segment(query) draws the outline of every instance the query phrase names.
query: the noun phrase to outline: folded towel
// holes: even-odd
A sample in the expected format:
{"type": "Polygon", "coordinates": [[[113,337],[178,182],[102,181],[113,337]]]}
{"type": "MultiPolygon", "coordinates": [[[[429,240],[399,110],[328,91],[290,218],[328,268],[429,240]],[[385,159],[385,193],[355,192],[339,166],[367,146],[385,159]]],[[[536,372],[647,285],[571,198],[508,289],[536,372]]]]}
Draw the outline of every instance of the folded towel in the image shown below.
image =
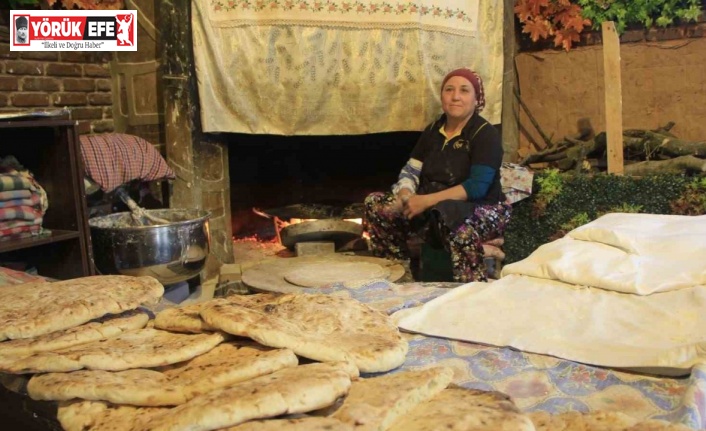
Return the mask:
{"type": "Polygon", "coordinates": [[[22,206],[16,207],[0,208],[0,221],[19,220],[32,221],[43,218],[43,213],[39,210],[33,207],[29,206],[22,206]]]}
{"type": "Polygon", "coordinates": [[[41,224],[23,225],[11,227],[1,227],[5,223],[0,223],[0,241],[5,240],[27,237],[32,236],[36,236],[48,231],[42,228],[41,224]]]}
{"type": "Polygon", "coordinates": [[[0,192],[0,201],[4,201],[16,199],[26,199],[32,197],[32,192],[29,190],[12,190],[8,191],[4,191],[0,192]]]}
{"type": "Polygon", "coordinates": [[[17,173],[11,174],[0,174],[0,191],[27,190],[37,190],[33,182],[28,176],[17,173]]]}
{"type": "MultiPolygon", "coordinates": [[[[38,194],[34,194],[27,198],[16,199],[4,200],[0,200],[0,208],[6,208],[21,207],[25,206],[28,207],[32,207],[39,210],[40,202],[40,198],[38,194]]],[[[6,192],[0,192],[3,193],[8,193],[6,192]]]]}

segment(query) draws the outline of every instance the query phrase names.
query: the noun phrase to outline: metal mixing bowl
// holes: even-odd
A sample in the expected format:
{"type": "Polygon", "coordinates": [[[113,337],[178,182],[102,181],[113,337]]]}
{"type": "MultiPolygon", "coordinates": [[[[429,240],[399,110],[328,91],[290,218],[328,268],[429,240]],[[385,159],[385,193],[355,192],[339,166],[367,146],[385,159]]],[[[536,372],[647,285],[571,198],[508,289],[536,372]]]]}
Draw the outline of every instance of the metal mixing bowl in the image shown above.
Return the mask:
{"type": "Polygon", "coordinates": [[[97,269],[101,274],[115,274],[137,276],[149,275],[154,277],[164,285],[177,283],[194,277],[203,269],[209,252],[210,236],[208,220],[211,213],[203,210],[179,209],[146,210],[151,215],[168,220],[167,224],[135,226],[130,211],[90,219],[89,223],[93,248],[94,261],[97,269]]]}

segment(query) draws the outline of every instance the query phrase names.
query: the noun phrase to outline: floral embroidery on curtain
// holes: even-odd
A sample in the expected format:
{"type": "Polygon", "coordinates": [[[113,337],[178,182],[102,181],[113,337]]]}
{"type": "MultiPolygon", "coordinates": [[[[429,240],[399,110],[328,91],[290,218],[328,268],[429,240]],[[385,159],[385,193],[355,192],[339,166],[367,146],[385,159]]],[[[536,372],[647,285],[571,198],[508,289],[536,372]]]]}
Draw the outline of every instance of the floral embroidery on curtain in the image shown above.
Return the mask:
{"type": "Polygon", "coordinates": [[[295,24],[366,28],[410,28],[441,31],[468,36],[472,36],[477,31],[478,1],[458,0],[425,0],[394,2],[375,0],[359,0],[353,1],[329,0],[208,0],[209,19],[217,26],[248,25],[295,24]]]}

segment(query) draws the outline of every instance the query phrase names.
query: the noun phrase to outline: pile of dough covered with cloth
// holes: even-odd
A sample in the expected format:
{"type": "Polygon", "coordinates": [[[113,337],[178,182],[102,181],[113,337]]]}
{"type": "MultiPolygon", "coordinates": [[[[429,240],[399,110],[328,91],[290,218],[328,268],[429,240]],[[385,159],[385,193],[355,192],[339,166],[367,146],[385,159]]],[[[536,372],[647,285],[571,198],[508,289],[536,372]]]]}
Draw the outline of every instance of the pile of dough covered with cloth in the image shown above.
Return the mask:
{"type": "Polygon", "coordinates": [[[556,415],[521,413],[509,397],[501,393],[463,388],[454,384],[454,369],[433,365],[402,371],[409,344],[389,316],[353,299],[325,294],[270,294],[236,295],[184,306],[168,307],[154,314],[151,307],[162,299],[164,287],[153,278],[105,275],[55,282],[38,282],[0,288],[0,373],[27,377],[26,392],[17,395],[58,403],[57,420],[66,431],[211,430],[243,431],[248,430],[569,430],[563,424],[601,424],[616,430],[683,429],[660,421],[640,422],[619,413],[556,415]]]}
{"type": "Polygon", "coordinates": [[[622,369],[663,376],[687,376],[694,365],[706,363],[706,216],[684,216],[620,213],[610,213],[573,230],[562,238],[541,246],[525,259],[504,267],[500,280],[490,283],[472,283],[464,285],[421,306],[396,312],[392,317],[401,329],[432,336],[500,346],[509,346],[522,351],[550,355],[580,363],[622,369]]]}

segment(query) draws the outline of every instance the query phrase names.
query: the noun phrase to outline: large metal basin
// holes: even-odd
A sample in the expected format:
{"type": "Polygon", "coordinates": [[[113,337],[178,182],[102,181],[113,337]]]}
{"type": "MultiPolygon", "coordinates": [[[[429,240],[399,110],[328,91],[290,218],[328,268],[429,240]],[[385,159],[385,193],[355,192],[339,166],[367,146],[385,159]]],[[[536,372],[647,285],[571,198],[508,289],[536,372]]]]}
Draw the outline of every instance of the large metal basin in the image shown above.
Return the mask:
{"type": "Polygon", "coordinates": [[[115,274],[137,276],[149,275],[154,277],[163,284],[172,284],[189,279],[197,275],[203,268],[209,253],[210,237],[208,220],[210,216],[209,211],[184,209],[146,210],[151,215],[168,220],[168,224],[144,226],[134,226],[130,211],[89,219],[95,265],[100,274],[115,274]]]}

